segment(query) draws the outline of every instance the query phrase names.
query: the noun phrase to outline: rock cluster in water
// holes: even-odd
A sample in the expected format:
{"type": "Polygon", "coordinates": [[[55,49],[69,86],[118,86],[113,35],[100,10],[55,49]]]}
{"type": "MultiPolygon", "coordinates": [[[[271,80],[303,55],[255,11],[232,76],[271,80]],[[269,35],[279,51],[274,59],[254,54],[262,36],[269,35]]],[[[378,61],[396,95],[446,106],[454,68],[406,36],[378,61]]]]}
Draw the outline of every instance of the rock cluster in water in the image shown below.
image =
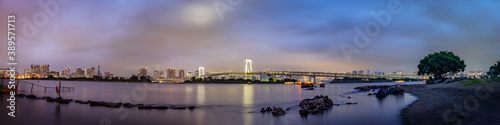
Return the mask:
{"type": "Polygon", "coordinates": [[[374,93],[368,93],[368,95],[374,95],[379,98],[382,98],[388,96],[386,95],[395,94],[399,94],[403,92],[405,90],[400,86],[402,85],[383,85],[381,86],[363,86],[355,87],[355,89],[365,92],[370,91],[374,89],[379,89],[378,92],[374,93]]]}
{"type": "Polygon", "coordinates": [[[270,112],[268,111],[272,112],[272,114],[277,116],[286,114],[286,111],[279,107],[274,107],[270,108],[272,107],[266,107],[268,108],[263,107],[260,111],[261,112],[270,112]]]}
{"type": "MultiPolygon", "coordinates": [[[[114,108],[121,108],[119,107],[130,108],[136,107],[139,109],[156,109],[160,110],[171,109],[188,109],[192,110],[196,108],[195,106],[175,106],[155,105],[136,104],[126,103],[117,102],[119,103],[112,102],[96,101],[89,100],[87,101],[80,100],[74,100],[75,103],[82,104],[88,104],[91,106],[100,106],[114,108]]],[[[35,99],[43,99],[47,101],[48,102],[56,102],[62,104],[68,104],[73,101],[72,99],[54,98],[49,97],[47,96],[39,98],[34,95],[30,95],[18,94],[17,96],[22,98],[35,99]]]]}
{"type": "Polygon", "coordinates": [[[298,112],[302,115],[307,115],[310,113],[315,114],[321,111],[323,111],[327,109],[328,107],[332,107],[334,105],[332,100],[328,98],[328,96],[327,96],[320,95],[316,96],[312,99],[305,99],[301,101],[299,105],[301,108],[298,112]]]}

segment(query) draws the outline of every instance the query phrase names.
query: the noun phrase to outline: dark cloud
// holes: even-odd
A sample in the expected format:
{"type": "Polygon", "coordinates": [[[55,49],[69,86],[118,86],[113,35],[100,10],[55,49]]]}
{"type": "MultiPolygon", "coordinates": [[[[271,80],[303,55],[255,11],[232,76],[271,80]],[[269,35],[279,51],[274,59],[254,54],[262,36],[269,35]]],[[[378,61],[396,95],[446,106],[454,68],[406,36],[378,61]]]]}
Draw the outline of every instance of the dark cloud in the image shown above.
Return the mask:
{"type": "MultiPolygon", "coordinates": [[[[127,76],[138,72],[138,67],[149,67],[149,69],[183,68],[192,71],[203,65],[208,71],[217,71],[228,70],[248,58],[261,70],[290,70],[335,71],[342,72],[356,70],[382,70],[387,72],[400,71],[411,73],[415,70],[419,59],[432,52],[444,50],[452,51],[464,59],[470,68],[486,68],[500,58],[500,53],[496,47],[500,46],[500,19],[497,1],[400,1],[405,11],[392,15],[391,22],[378,36],[371,39],[371,43],[365,48],[361,48],[361,53],[352,55],[352,61],[347,63],[339,46],[341,42],[352,43],[355,35],[353,28],[357,26],[363,28],[368,21],[376,21],[369,12],[385,9],[388,1],[343,1],[319,0],[315,1],[283,0],[255,0],[249,1],[245,0],[231,11],[224,12],[224,20],[220,20],[212,5],[212,1],[193,0],[173,1],[91,1],[73,0],[69,3],[60,7],[60,10],[55,17],[50,17],[47,25],[39,28],[39,33],[24,44],[19,45],[19,59],[21,68],[29,68],[29,64],[51,64],[51,70],[61,71],[64,67],[86,68],[100,64],[104,71],[111,71],[118,75],[127,76]]],[[[31,18],[34,13],[42,10],[35,2],[27,0],[8,1],[0,0],[0,15],[14,13],[19,17],[31,18]]],[[[5,63],[7,58],[5,54],[0,54],[1,62],[5,63]]],[[[0,20],[6,20],[6,16],[1,16],[0,20]]],[[[5,25],[0,25],[0,29],[6,29],[5,25]]],[[[6,34],[4,30],[0,30],[0,34],[6,34]]],[[[4,43],[0,47],[7,48],[4,43]]]]}

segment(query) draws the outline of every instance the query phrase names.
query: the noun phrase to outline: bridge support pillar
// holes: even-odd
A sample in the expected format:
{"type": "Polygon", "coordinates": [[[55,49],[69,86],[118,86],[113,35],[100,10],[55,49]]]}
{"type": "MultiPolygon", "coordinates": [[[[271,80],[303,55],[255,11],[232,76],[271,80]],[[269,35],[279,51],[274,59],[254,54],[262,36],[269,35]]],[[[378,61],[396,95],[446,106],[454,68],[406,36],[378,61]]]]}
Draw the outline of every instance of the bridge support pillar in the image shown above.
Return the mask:
{"type": "Polygon", "coordinates": [[[310,82],[315,83],[316,83],[316,76],[310,76],[310,82]]]}

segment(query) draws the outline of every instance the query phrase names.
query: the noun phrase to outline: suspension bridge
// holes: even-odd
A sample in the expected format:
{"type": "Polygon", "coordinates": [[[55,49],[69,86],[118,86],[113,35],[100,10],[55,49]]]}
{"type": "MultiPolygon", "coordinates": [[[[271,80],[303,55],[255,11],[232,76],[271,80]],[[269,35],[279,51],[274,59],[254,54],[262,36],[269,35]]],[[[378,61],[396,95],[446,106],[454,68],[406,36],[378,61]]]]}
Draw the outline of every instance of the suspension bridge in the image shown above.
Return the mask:
{"type": "Polygon", "coordinates": [[[210,72],[209,74],[205,74],[205,67],[200,67],[198,71],[201,72],[196,76],[203,78],[209,77],[226,76],[243,76],[247,79],[251,79],[253,75],[254,76],[258,76],[262,79],[263,78],[272,78],[270,77],[276,78],[276,76],[284,76],[289,79],[293,79],[293,77],[302,76],[309,76],[310,80],[315,82],[316,77],[331,77],[335,79],[348,78],[376,79],[378,78],[393,79],[420,79],[424,78],[423,76],[413,75],[405,75],[391,74],[387,75],[383,74],[351,74],[345,73],[327,72],[323,72],[315,71],[317,72],[309,71],[292,71],[274,70],[276,71],[263,70],[251,62],[253,61],[247,58],[246,60],[234,66],[226,71],[214,72],[210,72]]]}

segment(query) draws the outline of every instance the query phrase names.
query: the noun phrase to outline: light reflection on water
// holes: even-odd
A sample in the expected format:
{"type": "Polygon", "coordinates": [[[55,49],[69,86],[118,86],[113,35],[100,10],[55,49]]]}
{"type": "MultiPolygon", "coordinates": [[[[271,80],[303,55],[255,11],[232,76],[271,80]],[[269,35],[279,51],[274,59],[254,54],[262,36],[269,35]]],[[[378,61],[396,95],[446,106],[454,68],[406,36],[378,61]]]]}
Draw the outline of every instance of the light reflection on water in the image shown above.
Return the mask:
{"type": "MultiPolygon", "coordinates": [[[[23,98],[18,98],[17,115],[16,119],[9,119],[9,123],[16,124],[96,124],[108,120],[113,124],[206,124],[211,125],[232,124],[257,125],[268,124],[362,124],[400,124],[398,116],[401,109],[417,99],[409,94],[397,95],[390,95],[383,99],[378,99],[373,96],[368,96],[364,93],[352,93],[355,86],[393,84],[397,83],[379,83],[329,84],[324,88],[314,88],[317,90],[305,90],[296,85],[255,84],[251,85],[241,84],[157,84],[123,83],[87,82],[63,81],[63,86],[75,87],[75,92],[63,92],[61,97],[82,100],[109,101],[115,101],[135,103],[167,105],[194,105],[198,108],[194,110],[139,110],[135,108],[126,108],[114,109],[103,107],[92,107],[88,105],[72,103],[68,104],[60,104],[48,102],[41,100],[30,100],[23,98]],[[344,104],[348,102],[357,102],[357,105],[342,105],[334,107],[322,113],[301,117],[298,113],[298,104],[302,99],[311,98],[318,94],[328,95],[335,103],[344,104]],[[277,117],[268,112],[263,114],[259,112],[260,108],[275,106],[285,108],[291,107],[286,115],[277,117]],[[30,119],[45,119],[39,121],[30,119]],[[125,111],[129,114],[124,117],[125,111]],[[353,98],[345,98],[349,95],[353,98]]],[[[45,96],[58,97],[54,90],[48,90],[44,93],[42,89],[35,88],[31,93],[40,97],[45,96]]],[[[53,86],[57,85],[58,81],[40,81],[40,85],[53,86]]],[[[20,90],[27,90],[24,94],[31,94],[28,90],[32,87],[21,84],[20,90]]],[[[5,107],[7,95],[2,94],[0,106],[5,107]]],[[[1,108],[0,113],[7,114],[7,108],[1,108]]],[[[6,115],[0,115],[1,120],[8,119],[6,115]]],[[[423,82],[414,82],[402,84],[420,84],[423,82]]],[[[35,83],[38,81],[30,81],[35,83]]]]}

